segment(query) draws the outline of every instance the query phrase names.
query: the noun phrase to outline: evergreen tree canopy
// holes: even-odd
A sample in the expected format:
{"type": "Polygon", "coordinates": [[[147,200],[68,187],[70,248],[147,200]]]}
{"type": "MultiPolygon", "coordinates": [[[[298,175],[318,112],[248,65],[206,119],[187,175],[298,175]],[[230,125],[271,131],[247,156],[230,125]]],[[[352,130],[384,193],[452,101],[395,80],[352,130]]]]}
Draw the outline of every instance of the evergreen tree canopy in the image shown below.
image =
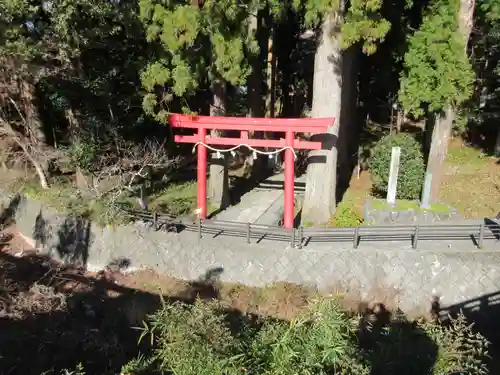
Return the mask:
{"type": "Polygon", "coordinates": [[[474,74],[468,58],[464,52],[466,43],[459,31],[458,24],[459,0],[435,0],[426,11],[421,28],[409,37],[408,48],[404,58],[404,71],[401,78],[399,94],[399,100],[406,112],[419,116],[423,114],[425,109],[432,111],[439,111],[449,105],[456,108],[471,96],[474,74]]]}
{"type": "Polygon", "coordinates": [[[342,43],[343,47],[347,48],[361,41],[364,53],[371,54],[375,52],[377,43],[381,41],[390,29],[390,23],[380,15],[380,11],[383,4],[383,0],[354,0],[345,5],[344,0],[294,0],[294,8],[301,9],[305,12],[305,22],[307,26],[315,26],[319,24],[325,14],[339,12],[345,17],[341,27],[342,43]]]}
{"type": "Polygon", "coordinates": [[[148,41],[158,43],[160,51],[156,60],[149,65],[142,75],[143,86],[148,92],[144,98],[143,105],[147,113],[153,115],[159,120],[165,122],[168,111],[168,105],[174,97],[186,97],[192,95],[197,88],[209,87],[215,82],[225,82],[235,85],[245,84],[250,68],[248,61],[249,55],[257,52],[258,48],[253,36],[248,34],[248,14],[257,10],[258,3],[250,1],[244,2],[237,0],[210,0],[202,2],[140,0],[140,17],[146,28],[148,41]]]}

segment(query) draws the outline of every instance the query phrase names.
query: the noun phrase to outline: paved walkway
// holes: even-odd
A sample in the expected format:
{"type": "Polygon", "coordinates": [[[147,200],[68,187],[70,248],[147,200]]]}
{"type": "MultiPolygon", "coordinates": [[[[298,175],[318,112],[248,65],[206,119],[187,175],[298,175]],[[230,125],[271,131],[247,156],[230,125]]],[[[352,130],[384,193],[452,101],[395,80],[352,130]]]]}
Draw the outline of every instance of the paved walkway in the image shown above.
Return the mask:
{"type": "MultiPolygon", "coordinates": [[[[236,205],[230,207],[215,216],[215,220],[233,221],[266,225],[278,225],[282,219],[284,207],[284,192],[283,188],[284,174],[280,173],[272,176],[261,183],[257,188],[242,196],[240,202],[236,205]]],[[[296,189],[296,200],[300,198],[304,189],[305,183],[305,176],[301,176],[295,181],[296,189]]]]}

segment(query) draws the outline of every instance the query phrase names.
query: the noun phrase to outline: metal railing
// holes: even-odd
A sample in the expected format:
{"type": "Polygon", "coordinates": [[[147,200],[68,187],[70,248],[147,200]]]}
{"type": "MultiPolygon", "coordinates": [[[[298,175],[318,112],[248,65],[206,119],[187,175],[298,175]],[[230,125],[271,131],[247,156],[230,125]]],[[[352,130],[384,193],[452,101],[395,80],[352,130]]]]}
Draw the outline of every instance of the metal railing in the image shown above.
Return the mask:
{"type": "Polygon", "coordinates": [[[386,241],[411,241],[412,249],[417,249],[419,242],[429,240],[466,240],[471,241],[479,248],[483,248],[484,241],[494,239],[500,241],[500,224],[493,223],[489,224],[484,222],[480,224],[446,224],[434,225],[430,224],[406,225],[340,227],[305,228],[287,229],[282,227],[238,222],[214,220],[200,220],[189,222],[178,220],[168,215],[146,211],[127,210],[122,211],[129,217],[135,220],[151,223],[155,230],[163,229],[170,231],[178,232],[185,230],[198,233],[200,239],[206,234],[216,237],[225,236],[245,238],[247,243],[251,243],[253,239],[258,243],[264,240],[284,242],[289,242],[291,246],[301,248],[311,243],[351,242],[356,250],[361,242],[386,241]]]}

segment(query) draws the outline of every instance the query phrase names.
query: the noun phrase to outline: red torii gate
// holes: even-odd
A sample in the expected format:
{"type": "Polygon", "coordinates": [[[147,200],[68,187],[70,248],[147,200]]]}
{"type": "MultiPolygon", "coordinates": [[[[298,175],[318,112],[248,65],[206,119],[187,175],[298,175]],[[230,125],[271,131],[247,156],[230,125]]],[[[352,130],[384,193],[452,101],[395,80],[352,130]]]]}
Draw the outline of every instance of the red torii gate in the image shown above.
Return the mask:
{"type": "Polygon", "coordinates": [[[294,160],[295,156],[294,149],[318,150],[322,148],[321,142],[314,142],[295,139],[295,133],[324,133],[328,127],[333,125],[335,118],[330,118],[300,119],[224,117],[206,116],[194,116],[178,114],[169,114],[169,122],[172,128],[190,128],[199,131],[194,135],[175,135],[175,141],[181,143],[191,143],[198,146],[197,163],[197,205],[199,217],[205,220],[207,213],[206,195],[207,181],[207,145],[244,146],[251,148],[263,147],[281,149],[285,149],[284,214],[284,227],[289,229],[293,228],[294,216],[294,160]],[[266,132],[284,132],[286,137],[278,140],[249,139],[249,131],[266,132]],[[240,131],[240,138],[216,137],[207,136],[207,130],[220,130],[225,131],[232,130],[240,131]]]}

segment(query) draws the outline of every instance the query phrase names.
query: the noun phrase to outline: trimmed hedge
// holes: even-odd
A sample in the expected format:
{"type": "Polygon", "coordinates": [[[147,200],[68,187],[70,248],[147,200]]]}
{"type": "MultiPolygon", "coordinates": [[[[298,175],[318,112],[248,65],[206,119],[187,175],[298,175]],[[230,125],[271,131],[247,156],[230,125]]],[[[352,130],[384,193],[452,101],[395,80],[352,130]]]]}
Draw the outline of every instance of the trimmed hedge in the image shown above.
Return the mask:
{"type": "Polygon", "coordinates": [[[373,181],[374,194],[385,198],[387,191],[387,187],[389,176],[392,148],[400,146],[401,150],[400,164],[398,177],[397,194],[397,198],[402,199],[419,199],[421,194],[425,172],[425,166],[423,154],[421,150],[421,145],[416,141],[414,137],[406,133],[400,133],[398,134],[385,136],[378,141],[372,150],[372,154],[368,162],[373,181]]]}

